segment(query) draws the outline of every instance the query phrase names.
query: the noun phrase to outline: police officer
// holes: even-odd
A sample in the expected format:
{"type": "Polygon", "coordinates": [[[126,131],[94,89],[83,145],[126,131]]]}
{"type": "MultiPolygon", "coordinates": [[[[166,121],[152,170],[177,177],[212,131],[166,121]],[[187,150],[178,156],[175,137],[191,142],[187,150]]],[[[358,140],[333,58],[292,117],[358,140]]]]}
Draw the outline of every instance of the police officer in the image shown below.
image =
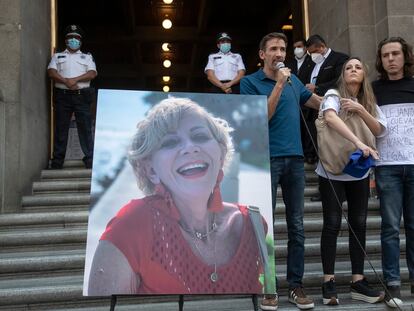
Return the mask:
{"type": "Polygon", "coordinates": [[[225,32],[218,33],[217,42],[218,52],[209,55],[207,66],[205,68],[205,72],[209,81],[213,84],[214,92],[234,93],[239,94],[239,82],[245,73],[245,67],[241,55],[231,52],[231,37],[225,32]]]}
{"type": "Polygon", "coordinates": [[[81,148],[84,154],[83,161],[87,169],[92,167],[93,146],[92,137],[92,124],[90,107],[94,97],[94,89],[90,87],[90,81],[94,79],[97,75],[96,66],[91,54],[85,54],[80,51],[82,40],[84,35],[82,29],[76,25],[70,25],[65,30],[65,39],[66,47],[65,51],[54,54],[48,66],[48,75],[54,82],[54,90],[55,128],[53,158],[51,164],[51,169],[61,169],[65,158],[70,123],[72,115],[74,112],[76,121],[81,148]]]}

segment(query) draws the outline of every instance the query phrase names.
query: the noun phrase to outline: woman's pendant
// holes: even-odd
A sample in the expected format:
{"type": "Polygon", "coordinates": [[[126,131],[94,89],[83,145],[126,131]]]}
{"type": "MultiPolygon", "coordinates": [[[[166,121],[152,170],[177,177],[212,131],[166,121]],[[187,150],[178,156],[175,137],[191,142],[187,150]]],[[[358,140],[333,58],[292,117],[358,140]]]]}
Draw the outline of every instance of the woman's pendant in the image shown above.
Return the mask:
{"type": "Polygon", "coordinates": [[[211,281],[214,283],[218,280],[218,274],[215,272],[213,272],[210,276],[211,281]]]}

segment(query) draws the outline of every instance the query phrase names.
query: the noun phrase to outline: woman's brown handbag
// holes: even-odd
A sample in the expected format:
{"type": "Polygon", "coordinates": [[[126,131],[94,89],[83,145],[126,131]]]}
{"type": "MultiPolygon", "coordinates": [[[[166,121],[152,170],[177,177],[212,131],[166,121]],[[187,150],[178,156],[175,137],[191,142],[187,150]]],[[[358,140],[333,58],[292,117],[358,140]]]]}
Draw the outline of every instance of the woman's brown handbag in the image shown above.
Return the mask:
{"type": "MultiPolygon", "coordinates": [[[[330,173],[336,175],[342,174],[342,172],[349,160],[350,155],[357,149],[354,144],[342,136],[335,130],[329,127],[323,115],[322,109],[324,103],[328,97],[335,96],[339,98],[339,93],[331,92],[325,96],[320,107],[318,117],[315,121],[315,125],[317,130],[317,137],[319,158],[326,170],[330,173]]],[[[347,112],[341,109],[338,114],[338,115],[352,132],[355,135],[365,144],[374,149],[375,149],[375,137],[360,116],[356,113],[347,112]]]]}

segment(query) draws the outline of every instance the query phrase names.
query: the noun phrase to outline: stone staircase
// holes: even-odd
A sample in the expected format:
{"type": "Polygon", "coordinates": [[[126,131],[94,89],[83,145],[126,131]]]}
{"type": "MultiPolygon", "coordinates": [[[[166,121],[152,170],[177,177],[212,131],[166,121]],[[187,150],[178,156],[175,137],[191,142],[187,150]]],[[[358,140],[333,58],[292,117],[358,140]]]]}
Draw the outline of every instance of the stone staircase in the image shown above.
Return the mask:
{"type": "MultiPolygon", "coordinates": [[[[110,310],[110,298],[88,298],[82,297],[83,270],[85,253],[91,170],[83,169],[81,161],[67,161],[63,170],[42,170],[40,181],[33,184],[33,194],[22,198],[22,213],[0,215],[0,310],[16,311],[21,310],[48,310],[63,311],[110,310]]],[[[315,310],[324,310],[328,307],[322,305],[320,289],[322,278],[322,269],[320,261],[320,234],[322,225],[321,202],[310,202],[310,197],[317,192],[317,180],[312,167],[307,166],[307,185],[305,193],[305,222],[306,240],[305,253],[306,257],[304,282],[307,292],[315,298],[315,310]]],[[[373,305],[351,301],[349,293],[350,267],[348,251],[346,223],[343,222],[343,230],[338,240],[337,261],[336,266],[341,305],[334,309],[339,310],[349,310],[355,308],[362,310],[387,310],[384,304],[373,305]]],[[[298,310],[295,306],[287,302],[285,277],[286,271],[287,238],[283,203],[279,197],[275,220],[277,269],[281,295],[279,309],[288,310],[298,310]]],[[[249,296],[186,296],[184,310],[253,310],[252,304],[249,296]]],[[[135,310],[178,310],[178,296],[126,297],[118,297],[117,311],[135,310]]],[[[381,275],[380,246],[379,232],[380,220],[377,200],[371,199],[369,206],[367,245],[367,252],[376,271],[381,275]]],[[[402,252],[401,267],[402,277],[405,282],[403,294],[406,305],[404,309],[411,310],[411,305],[414,301],[408,293],[408,273],[402,252]]],[[[379,286],[376,276],[366,264],[366,275],[371,283],[379,286]]],[[[401,235],[402,250],[405,244],[405,236],[401,235]]]]}

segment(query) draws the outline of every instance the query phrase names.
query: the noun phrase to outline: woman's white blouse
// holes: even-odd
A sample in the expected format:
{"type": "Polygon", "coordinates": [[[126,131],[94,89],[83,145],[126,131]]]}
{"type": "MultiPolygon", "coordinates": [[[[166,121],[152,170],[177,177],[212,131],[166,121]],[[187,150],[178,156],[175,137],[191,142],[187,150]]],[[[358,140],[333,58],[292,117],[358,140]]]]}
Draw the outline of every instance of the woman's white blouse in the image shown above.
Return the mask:
{"type": "MultiPolygon", "coordinates": [[[[351,181],[360,180],[365,178],[370,174],[370,169],[362,178],[358,178],[345,174],[334,175],[328,172],[325,173],[324,169],[323,169],[320,161],[318,161],[317,167],[315,171],[318,175],[322,177],[340,181],[351,181]]],[[[324,112],[330,109],[334,110],[338,114],[340,110],[341,105],[339,99],[339,97],[335,96],[329,96],[323,100],[322,104],[321,111],[324,112]]],[[[380,134],[375,137],[380,137],[384,136],[386,132],[387,124],[386,117],[378,106],[379,105],[375,105],[377,113],[376,119],[381,125],[382,130],[380,134]]]]}

